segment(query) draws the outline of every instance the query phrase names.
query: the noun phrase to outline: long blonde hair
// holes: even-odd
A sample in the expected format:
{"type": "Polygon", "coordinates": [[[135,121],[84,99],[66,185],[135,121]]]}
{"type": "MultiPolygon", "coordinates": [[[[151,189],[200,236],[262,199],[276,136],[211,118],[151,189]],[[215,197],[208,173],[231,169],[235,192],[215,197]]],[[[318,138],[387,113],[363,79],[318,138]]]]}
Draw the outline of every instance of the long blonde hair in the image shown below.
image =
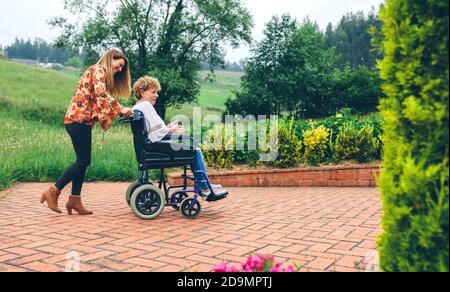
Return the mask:
{"type": "Polygon", "coordinates": [[[128,99],[131,94],[131,77],[128,58],[124,54],[117,50],[113,49],[103,54],[103,55],[97,63],[106,70],[107,82],[107,89],[109,93],[120,98],[124,99],[128,99]],[[121,72],[114,74],[114,70],[112,64],[112,60],[116,60],[118,59],[122,59],[126,62],[121,72]]]}

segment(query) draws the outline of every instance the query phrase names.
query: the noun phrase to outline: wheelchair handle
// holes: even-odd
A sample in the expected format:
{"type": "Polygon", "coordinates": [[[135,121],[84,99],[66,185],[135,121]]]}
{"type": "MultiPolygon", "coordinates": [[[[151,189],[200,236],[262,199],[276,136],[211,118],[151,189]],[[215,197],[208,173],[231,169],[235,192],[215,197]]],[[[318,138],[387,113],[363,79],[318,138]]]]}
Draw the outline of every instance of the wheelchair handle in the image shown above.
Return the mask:
{"type": "Polygon", "coordinates": [[[132,122],[133,117],[127,117],[129,118],[124,118],[120,119],[119,124],[128,124],[132,122]]]}
{"type": "Polygon", "coordinates": [[[125,118],[122,118],[119,122],[119,124],[129,124],[131,123],[142,119],[142,116],[141,116],[139,111],[134,111],[133,115],[129,117],[125,118]]]}

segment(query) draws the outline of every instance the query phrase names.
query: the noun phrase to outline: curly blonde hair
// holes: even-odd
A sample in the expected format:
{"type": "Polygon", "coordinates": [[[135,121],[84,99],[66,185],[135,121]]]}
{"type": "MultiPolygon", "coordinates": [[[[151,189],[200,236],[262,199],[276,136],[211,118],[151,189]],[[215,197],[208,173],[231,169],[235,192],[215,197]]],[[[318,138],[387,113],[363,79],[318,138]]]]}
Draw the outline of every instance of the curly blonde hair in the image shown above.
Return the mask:
{"type": "Polygon", "coordinates": [[[143,76],[145,77],[142,77],[136,81],[133,87],[133,89],[135,96],[138,100],[142,99],[142,93],[150,89],[154,89],[159,92],[162,89],[159,80],[153,77],[147,76],[143,76]]]}

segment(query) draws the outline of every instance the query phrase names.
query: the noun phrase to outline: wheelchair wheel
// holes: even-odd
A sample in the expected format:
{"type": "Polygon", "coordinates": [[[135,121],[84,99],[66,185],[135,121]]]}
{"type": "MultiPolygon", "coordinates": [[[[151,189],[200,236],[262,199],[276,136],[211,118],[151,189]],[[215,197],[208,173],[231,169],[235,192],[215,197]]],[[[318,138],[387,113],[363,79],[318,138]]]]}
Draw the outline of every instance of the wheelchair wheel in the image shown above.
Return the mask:
{"type": "Polygon", "coordinates": [[[182,215],[186,218],[191,219],[195,219],[200,215],[201,209],[201,205],[199,201],[196,201],[196,202],[191,209],[191,204],[193,203],[194,199],[192,198],[187,198],[181,203],[180,207],[180,211],[182,215]]]}
{"type": "MultiPolygon", "coordinates": [[[[126,201],[129,207],[130,205],[131,207],[130,200],[131,202],[131,197],[133,193],[138,187],[142,186],[143,185],[139,183],[139,180],[137,180],[131,184],[128,188],[126,194],[126,201]]],[[[151,182],[148,183],[151,185],[153,185],[153,183],[151,182]]]]}
{"type": "Polygon", "coordinates": [[[183,201],[188,198],[189,198],[189,196],[188,194],[184,192],[181,192],[171,196],[170,201],[172,204],[174,201],[174,195],[175,197],[175,201],[176,205],[172,206],[176,211],[180,211],[180,206],[183,201]]]}
{"type": "Polygon", "coordinates": [[[138,187],[133,193],[131,197],[130,204],[132,210],[135,215],[140,218],[146,220],[150,220],[154,219],[160,215],[163,211],[165,207],[165,196],[163,192],[158,188],[152,185],[143,185],[145,186],[138,187]]]}
{"type": "Polygon", "coordinates": [[[126,201],[129,207],[130,205],[131,207],[131,197],[133,193],[137,188],[141,186],[141,185],[138,180],[134,182],[133,182],[128,188],[126,192],[126,201]]]}

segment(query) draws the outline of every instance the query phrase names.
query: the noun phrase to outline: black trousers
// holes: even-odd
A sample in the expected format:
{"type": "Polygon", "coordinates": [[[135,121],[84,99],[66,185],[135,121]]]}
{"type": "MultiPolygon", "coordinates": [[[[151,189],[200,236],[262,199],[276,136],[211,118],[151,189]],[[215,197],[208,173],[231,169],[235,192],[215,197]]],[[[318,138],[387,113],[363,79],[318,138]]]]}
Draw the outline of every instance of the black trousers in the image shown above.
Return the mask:
{"type": "Polygon", "coordinates": [[[74,124],[65,125],[66,130],[70,137],[76,154],[76,162],[69,167],[64,173],[55,185],[59,190],[63,190],[72,181],[72,195],[80,197],[82,188],[85,178],[87,169],[91,163],[92,141],[92,129],[88,125],[77,123],[72,123],[74,124]]]}

